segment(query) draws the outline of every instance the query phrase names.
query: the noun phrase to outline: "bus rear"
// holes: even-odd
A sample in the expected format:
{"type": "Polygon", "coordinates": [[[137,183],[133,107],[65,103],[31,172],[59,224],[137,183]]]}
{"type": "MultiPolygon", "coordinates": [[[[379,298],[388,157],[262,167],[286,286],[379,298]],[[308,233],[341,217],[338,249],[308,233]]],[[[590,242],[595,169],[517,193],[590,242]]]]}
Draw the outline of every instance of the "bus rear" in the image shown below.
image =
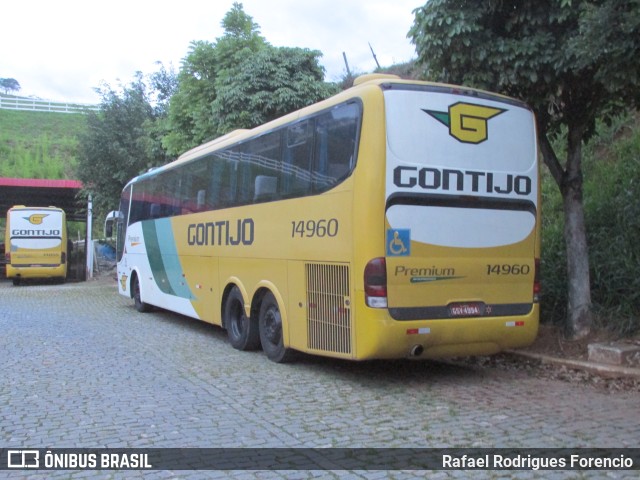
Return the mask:
{"type": "Polygon", "coordinates": [[[380,328],[361,343],[360,352],[372,351],[374,356],[413,356],[436,357],[495,353],[503,349],[524,346],[533,342],[538,329],[539,211],[538,166],[534,115],[524,104],[500,96],[446,86],[391,83],[380,85],[383,90],[386,128],[386,162],[384,254],[371,260],[365,269],[364,290],[366,306],[386,312],[378,317],[380,328]]]}
{"type": "Polygon", "coordinates": [[[6,275],[13,280],[14,285],[19,284],[22,279],[39,278],[48,278],[65,280],[67,272],[67,249],[66,218],[64,210],[53,207],[35,207],[17,206],[10,209],[7,213],[5,240],[6,275]]]}

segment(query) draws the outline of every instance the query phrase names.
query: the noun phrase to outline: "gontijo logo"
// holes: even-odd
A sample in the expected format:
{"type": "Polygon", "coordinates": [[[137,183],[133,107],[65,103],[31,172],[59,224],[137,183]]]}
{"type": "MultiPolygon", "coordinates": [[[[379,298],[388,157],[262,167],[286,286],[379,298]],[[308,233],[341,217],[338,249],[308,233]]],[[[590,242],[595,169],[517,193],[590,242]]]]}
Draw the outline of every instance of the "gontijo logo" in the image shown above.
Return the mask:
{"type": "Polygon", "coordinates": [[[44,218],[48,216],[48,214],[33,214],[28,217],[23,217],[24,219],[29,221],[31,224],[36,225],[41,225],[43,221],[44,218]]]}
{"type": "Polygon", "coordinates": [[[465,143],[478,144],[488,139],[488,120],[506,111],[507,110],[497,108],[461,102],[449,106],[448,112],[435,111],[423,109],[423,111],[449,128],[449,134],[461,142],[465,143]]]}

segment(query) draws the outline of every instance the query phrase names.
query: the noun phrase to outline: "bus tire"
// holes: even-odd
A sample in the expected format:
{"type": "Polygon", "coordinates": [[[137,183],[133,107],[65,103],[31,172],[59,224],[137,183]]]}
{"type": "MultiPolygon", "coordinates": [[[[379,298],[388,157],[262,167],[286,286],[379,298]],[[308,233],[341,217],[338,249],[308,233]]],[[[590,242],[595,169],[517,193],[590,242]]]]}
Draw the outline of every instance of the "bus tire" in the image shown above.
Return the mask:
{"type": "Polygon", "coordinates": [[[260,340],[264,351],[269,359],[277,363],[285,363],[293,359],[293,351],[285,347],[283,340],[282,320],[277,301],[271,292],[265,295],[261,304],[259,316],[259,324],[260,340]]]}
{"type": "Polygon", "coordinates": [[[137,276],[134,276],[132,288],[133,292],[133,296],[135,307],[137,311],[143,313],[148,312],[152,310],[152,306],[142,301],[141,294],[140,284],[137,276]]]}
{"type": "Polygon", "coordinates": [[[224,325],[227,331],[229,341],[233,348],[243,351],[254,350],[258,349],[260,345],[260,339],[257,321],[251,318],[246,316],[242,294],[237,287],[233,287],[228,296],[225,302],[224,309],[224,325]]]}

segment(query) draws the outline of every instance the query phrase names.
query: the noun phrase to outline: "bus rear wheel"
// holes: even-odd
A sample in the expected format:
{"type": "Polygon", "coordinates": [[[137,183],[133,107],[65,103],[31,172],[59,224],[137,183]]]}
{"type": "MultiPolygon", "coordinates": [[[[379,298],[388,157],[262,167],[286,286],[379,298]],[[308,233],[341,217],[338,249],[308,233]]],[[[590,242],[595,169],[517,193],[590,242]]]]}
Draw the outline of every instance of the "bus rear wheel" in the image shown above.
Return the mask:
{"type": "Polygon", "coordinates": [[[269,359],[277,363],[285,363],[292,360],[294,355],[292,350],[285,347],[283,340],[282,320],[278,304],[273,294],[269,292],[264,296],[261,306],[259,316],[259,328],[261,344],[264,351],[269,359]]]}
{"type": "Polygon", "coordinates": [[[227,331],[229,341],[233,348],[244,351],[258,349],[260,345],[260,340],[257,322],[249,317],[246,316],[242,294],[237,287],[233,287],[226,300],[223,313],[224,317],[224,325],[227,331]]]}
{"type": "Polygon", "coordinates": [[[148,304],[142,301],[141,294],[140,284],[137,276],[135,276],[133,280],[133,284],[132,288],[133,290],[133,297],[135,305],[136,310],[143,313],[151,311],[152,307],[148,304]]]}

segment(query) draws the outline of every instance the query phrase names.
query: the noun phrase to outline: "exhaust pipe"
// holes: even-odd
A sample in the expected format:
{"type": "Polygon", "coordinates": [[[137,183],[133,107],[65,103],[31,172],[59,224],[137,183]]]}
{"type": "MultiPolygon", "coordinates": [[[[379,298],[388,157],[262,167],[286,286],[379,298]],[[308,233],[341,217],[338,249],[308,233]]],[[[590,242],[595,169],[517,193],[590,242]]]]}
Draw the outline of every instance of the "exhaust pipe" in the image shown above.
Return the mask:
{"type": "Polygon", "coordinates": [[[414,345],[410,350],[410,356],[413,357],[418,357],[423,354],[424,349],[425,348],[421,345],[414,345]]]}

